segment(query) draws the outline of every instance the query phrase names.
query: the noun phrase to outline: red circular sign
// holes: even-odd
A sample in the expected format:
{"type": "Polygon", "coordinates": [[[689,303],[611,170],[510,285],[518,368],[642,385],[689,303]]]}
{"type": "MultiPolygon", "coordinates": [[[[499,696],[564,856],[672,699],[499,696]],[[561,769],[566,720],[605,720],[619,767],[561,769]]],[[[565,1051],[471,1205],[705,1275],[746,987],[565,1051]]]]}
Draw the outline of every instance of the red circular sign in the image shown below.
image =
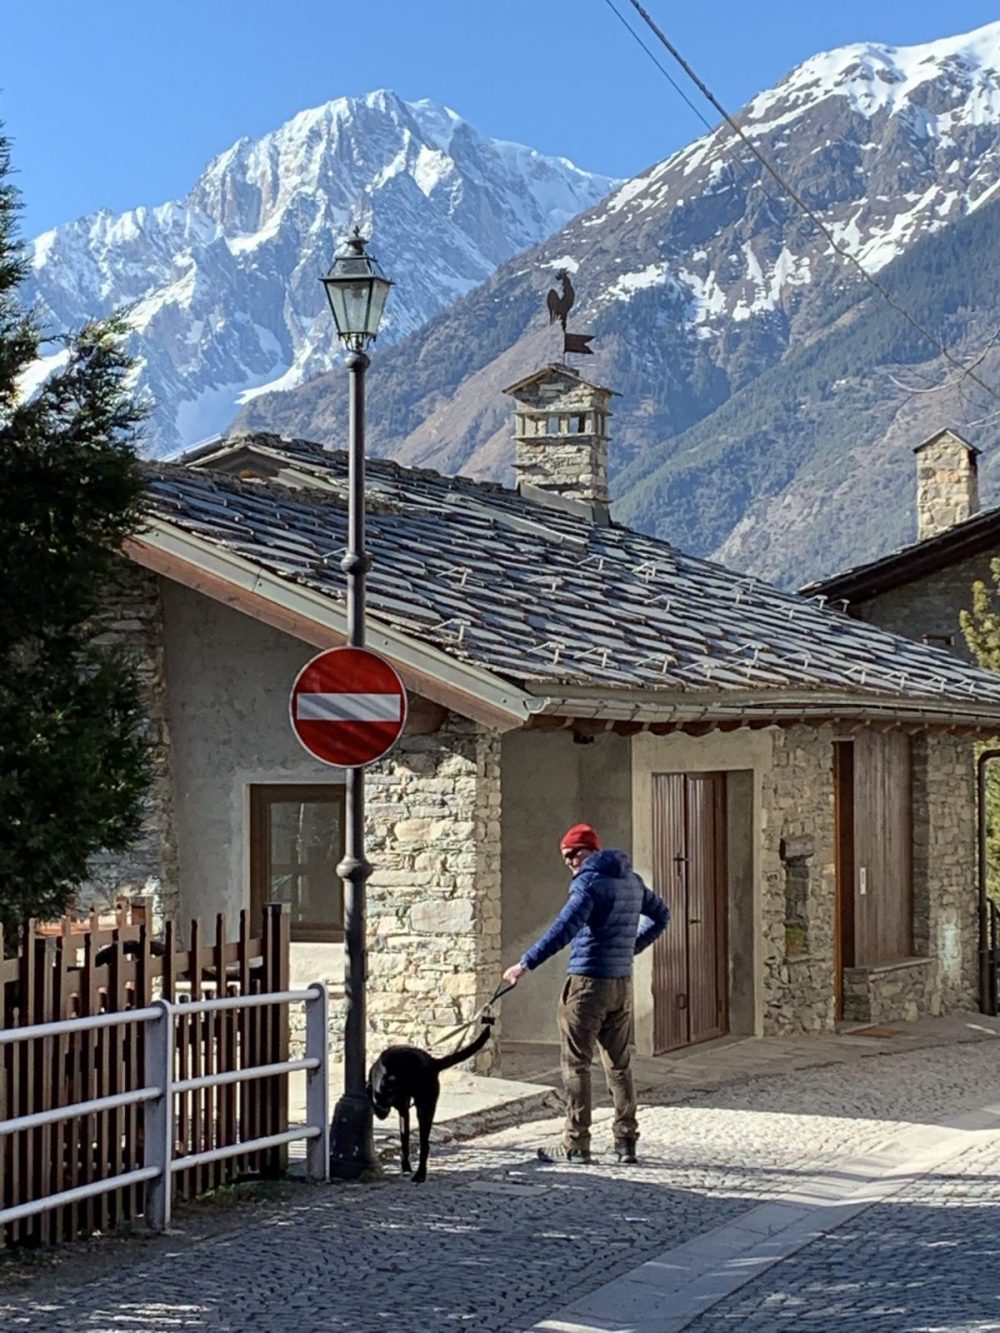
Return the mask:
{"type": "Polygon", "coordinates": [[[406,691],[398,674],[388,661],[365,648],[343,647],[323,651],[308,662],[296,678],[290,698],[290,716],[293,729],[301,744],[316,758],[327,764],[350,768],[366,766],[385,755],[395,743],[405,726],[407,707],[406,691]]]}

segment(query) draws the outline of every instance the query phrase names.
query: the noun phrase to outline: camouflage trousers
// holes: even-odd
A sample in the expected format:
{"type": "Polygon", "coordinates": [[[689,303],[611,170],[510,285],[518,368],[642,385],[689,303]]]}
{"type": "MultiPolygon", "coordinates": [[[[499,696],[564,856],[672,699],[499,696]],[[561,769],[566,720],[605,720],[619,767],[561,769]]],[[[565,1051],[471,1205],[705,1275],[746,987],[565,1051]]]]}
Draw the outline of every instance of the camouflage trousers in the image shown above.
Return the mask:
{"type": "Polygon", "coordinates": [[[588,1150],[590,1145],[591,1109],[591,1068],[595,1047],[599,1048],[608,1089],[614,1104],[613,1136],[616,1140],[637,1138],[636,1103],[630,1060],[634,1034],[631,978],[598,978],[570,975],[565,983],[558,1008],[558,1024],[561,1042],[561,1070],[567,1104],[564,1144],[568,1148],[588,1150]]]}

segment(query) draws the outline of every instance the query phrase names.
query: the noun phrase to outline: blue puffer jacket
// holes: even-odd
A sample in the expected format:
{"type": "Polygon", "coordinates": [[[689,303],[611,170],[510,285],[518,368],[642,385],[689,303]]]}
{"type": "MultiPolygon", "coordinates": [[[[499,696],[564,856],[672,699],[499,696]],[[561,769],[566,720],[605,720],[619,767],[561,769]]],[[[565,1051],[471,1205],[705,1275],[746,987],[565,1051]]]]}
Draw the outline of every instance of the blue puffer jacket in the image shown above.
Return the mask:
{"type": "Polygon", "coordinates": [[[522,957],[521,964],[532,971],[572,941],[568,974],[602,978],[623,978],[632,976],[634,956],[650,945],[663,931],[669,922],[669,907],[660,897],[648,889],[641,878],[632,870],[628,857],[621,851],[607,849],[593,854],[584,861],[571,881],[568,902],[550,927],[522,957]],[[639,930],[640,917],[648,918],[639,930]]]}

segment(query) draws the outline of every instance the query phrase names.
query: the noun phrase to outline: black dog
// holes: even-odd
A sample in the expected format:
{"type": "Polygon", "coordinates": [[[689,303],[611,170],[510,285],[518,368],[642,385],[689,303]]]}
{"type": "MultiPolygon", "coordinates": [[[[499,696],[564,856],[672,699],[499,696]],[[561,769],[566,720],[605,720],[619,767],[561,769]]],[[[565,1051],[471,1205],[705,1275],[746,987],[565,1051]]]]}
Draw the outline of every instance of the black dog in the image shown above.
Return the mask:
{"type": "Polygon", "coordinates": [[[400,1116],[400,1136],[403,1173],[412,1171],[409,1153],[409,1109],[412,1102],[416,1110],[419,1134],[419,1158],[417,1170],[411,1175],[414,1183],[425,1181],[430,1135],[440,1089],[440,1072],[469,1058],[481,1049],[489,1038],[494,1018],[488,1015],[483,1017],[483,1030],[473,1042],[446,1057],[436,1058],[421,1049],[410,1046],[393,1046],[386,1049],[372,1065],[367,1082],[367,1092],[377,1118],[385,1119],[393,1107],[400,1116]]]}

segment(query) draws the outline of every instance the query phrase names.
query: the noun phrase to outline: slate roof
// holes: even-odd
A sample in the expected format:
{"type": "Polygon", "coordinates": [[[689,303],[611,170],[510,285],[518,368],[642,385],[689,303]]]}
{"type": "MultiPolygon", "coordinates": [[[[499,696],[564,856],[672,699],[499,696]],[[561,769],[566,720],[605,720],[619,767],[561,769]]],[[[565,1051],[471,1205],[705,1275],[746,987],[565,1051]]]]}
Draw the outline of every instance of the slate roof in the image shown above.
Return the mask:
{"type": "MultiPolygon", "coordinates": [[[[1000,714],[1000,678],[965,665],[942,650],[903,639],[826,607],[823,598],[788,593],[617,525],[602,526],[498,486],[373,459],[367,469],[368,547],[374,562],[368,585],[369,615],[405,634],[540,694],[637,691],[663,696],[761,699],[780,690],[873,699],[889,704],[953,701],[962,713],[1000,714]]],[[[173,528],[232,551],[292,583],[303,584],[338,603],[344,600],[344,576],[338,564],[346,541],[347,455],[307,442],[263,435],[233,438],[220,447],[223,453],[248,446],[281,459],[298,477],[323,489],[296,489],[280,483],[242,480],[200,466],[150,465],[150,511],[173,528]]]]}
{"type": "Polygon", "coordinates": [[[875,560],[851,567],[827,578],[813,582],[800,590],[806,596],[824,595],[833,599],[847,598],[854,602],[862,602],[887,590],[907,583],[972,556],[994,551],[1000,544],[1000,506],[980,512],[928,538],[909,544],[875,560]]]}

